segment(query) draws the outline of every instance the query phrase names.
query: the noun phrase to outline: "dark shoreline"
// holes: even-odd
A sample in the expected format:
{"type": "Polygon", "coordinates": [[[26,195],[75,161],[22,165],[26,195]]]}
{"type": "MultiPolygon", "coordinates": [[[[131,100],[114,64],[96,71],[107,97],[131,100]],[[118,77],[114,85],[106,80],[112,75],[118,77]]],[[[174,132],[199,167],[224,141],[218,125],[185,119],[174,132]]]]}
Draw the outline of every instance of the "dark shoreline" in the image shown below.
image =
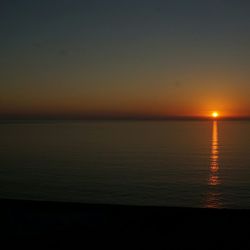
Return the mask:
{"type": "Polygon", "coordinates": [[[50,239],[60,239],[60,241],[74,239],[96,237],[107,235],[116,235],[123,238],[127,237],[128,240],[135,235],[137,239],[141,237],[145,238],[158,239],[160,235],[164,235],[164,240],[167,240],[171,245],[173,241],[177,244],[193,244],[195,239],[199,239],[208,243],[222,242],[229,246],[236,246],[240,243],[249,245],[249,235],[248,228],[250,224],[250,210],[212,209],[194,208],[160,207],[113,205],[83,204],[78,203],[16,200],[0,199],[2,236],[22,240],[35,241],[43,239],[43,242],[50,239]],[[173,239],[180,239],[179,243],[173,239]]]}

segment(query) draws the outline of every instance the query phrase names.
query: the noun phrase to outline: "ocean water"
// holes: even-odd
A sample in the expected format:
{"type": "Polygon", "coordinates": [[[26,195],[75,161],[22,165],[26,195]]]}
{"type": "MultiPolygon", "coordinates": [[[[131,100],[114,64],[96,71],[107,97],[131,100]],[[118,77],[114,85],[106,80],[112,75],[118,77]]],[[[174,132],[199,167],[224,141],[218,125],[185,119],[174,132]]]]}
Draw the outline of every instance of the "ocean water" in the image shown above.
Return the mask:
{"type": "Polygon", "coordinates": [[[128,121],[78,122],[72,121],[49,122],[0,123],[0,198],[10,198],[40,200],[69,201],[88,203],[141,205],[225,208],[250,208],[250,122],[244,121],[128,121]]]}

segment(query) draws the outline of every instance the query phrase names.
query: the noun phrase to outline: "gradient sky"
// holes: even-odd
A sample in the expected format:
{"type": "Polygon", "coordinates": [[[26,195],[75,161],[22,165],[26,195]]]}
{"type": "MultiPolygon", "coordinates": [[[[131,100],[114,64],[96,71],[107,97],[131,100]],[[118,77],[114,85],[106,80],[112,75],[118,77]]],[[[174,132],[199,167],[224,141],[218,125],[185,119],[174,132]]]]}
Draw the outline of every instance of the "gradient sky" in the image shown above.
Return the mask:
{"type": "Polygon", "coordinates": [[[1,33],[0,46],[0,116],[32,116],[36,115],[47,116],[149,116],[206,116],[216,109],[224,116],[250,116],[250,3],[243,0],[211,0],[207,1],[197,0],[174,0],[170,1],[146,0],[141,1],[131,0],[102,0],[98,1],[68,0],[2,0],[0,6],[0,29],[1,33]]]}

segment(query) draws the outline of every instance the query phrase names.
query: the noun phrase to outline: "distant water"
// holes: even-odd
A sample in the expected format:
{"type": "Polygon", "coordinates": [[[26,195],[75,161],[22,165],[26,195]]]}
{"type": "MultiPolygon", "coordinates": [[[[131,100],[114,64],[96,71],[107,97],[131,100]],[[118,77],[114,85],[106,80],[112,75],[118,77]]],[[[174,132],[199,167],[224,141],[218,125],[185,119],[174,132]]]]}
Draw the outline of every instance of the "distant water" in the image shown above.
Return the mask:
{"type": "Polygon", "coordinates": [[[184,207],[241,208],[250,208],[250,122],[238,121],[175,121],[101,122],[68,122],[0,123],[0,198],[10,198],[43,200],[72,201],[90,203],[179,206],[184,207]]]}

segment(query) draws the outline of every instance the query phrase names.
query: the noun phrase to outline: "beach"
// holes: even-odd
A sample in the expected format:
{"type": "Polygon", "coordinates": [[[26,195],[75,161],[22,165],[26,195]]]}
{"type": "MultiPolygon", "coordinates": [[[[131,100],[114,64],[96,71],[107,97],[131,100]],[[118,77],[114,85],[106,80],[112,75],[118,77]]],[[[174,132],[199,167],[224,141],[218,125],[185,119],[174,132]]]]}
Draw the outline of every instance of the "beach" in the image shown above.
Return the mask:
{"type": "Polygon", "coordinates": [[[65,241],[80,242],[82,243],[94,239],[93,243],[98,243],[98,239],[104,236],[106,241],[114,242],[115,239],[123,240],[125,244],[135,239],[142,245],[146,245],[149,240],[168,243],[168,246],[173,245],[178,246],[182,249],[188,246],[201,249],[215,247],[220,244],[238,249],[249,244],[248,230],[247,229],[250,222],[250,210],[244,210],[215,209],[195,208],[191,208],[140,206],[108,205],[88,204],[59,202],[16,200],[0,199],[1,213],[1,220],[2,234],[3,238],[25,242],[39,242],[44,243],[52,241],[57,244],[64,244],[65,241]],[[201,246],[199,242],[204,242],[201,246]]]}

